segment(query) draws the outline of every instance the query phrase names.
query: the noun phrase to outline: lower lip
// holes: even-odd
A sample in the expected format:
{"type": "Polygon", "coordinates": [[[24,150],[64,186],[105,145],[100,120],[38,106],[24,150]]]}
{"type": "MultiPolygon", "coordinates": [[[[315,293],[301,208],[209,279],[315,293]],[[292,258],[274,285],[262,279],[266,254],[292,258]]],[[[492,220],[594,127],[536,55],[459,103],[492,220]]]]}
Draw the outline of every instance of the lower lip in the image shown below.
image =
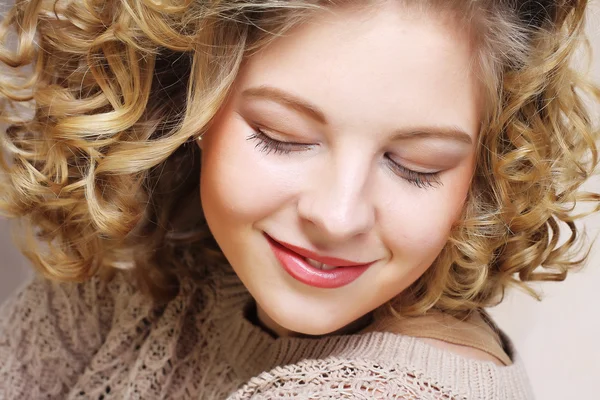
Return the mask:
{"type": "Polygon", "coordinates": [[[342,267],[331,270],[321,270],[309,265],[302,256],[284,247],[267,236],[268,241],[275,256],[282,266],[285,271],[298,281],[313,287],[330,289],[342,287],[349,284],[354,281],[364,273],[373,263],[358,266],[342,267]]]}

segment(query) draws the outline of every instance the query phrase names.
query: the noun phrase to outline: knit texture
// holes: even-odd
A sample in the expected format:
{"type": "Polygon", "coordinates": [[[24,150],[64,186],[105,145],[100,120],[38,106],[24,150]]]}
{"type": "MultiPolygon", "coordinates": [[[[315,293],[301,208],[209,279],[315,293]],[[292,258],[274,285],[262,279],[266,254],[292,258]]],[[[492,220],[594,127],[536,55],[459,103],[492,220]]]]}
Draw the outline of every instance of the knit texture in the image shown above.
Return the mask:
{"type": "Polygon", "coordinates": [[[127,272],[118,272],[108,284],[96,278],[81,284],[59,284],[37,277],[0,308],[0,399],[267,399],[282,398],[305,399],[355,398],[374,399],[460,399],[533,399],[524,368],[508,337],[500,335],[513,362],[510,366],[499,366],[489,361],[472,360],[430,345],[414,337],[388,332],[376,332],[319,338],[274,338],[245,318],[245,310],[253,301],[230,267],[216,268],[201,284],[183,281],[178,296],[165,305],[156,306],[134,286],[127,272]]]}

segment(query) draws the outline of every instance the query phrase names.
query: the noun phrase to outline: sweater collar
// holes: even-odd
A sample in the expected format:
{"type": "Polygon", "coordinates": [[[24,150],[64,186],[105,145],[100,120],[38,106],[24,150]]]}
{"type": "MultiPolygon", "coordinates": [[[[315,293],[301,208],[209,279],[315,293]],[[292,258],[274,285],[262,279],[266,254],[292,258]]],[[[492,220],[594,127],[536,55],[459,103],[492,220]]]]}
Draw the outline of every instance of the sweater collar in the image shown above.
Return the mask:
{"type": "Polygon", "coordinates": [[[323,337],[319,338],[273,337],[247,319],[244,312],[253,302],[251,296],[231,269],[220,269],[226,272],[216,280],[217,303],[212,321],[217,332],[221,356],[225,359],[240,381],[247,381],[254,377],[268,375],[271,370],[295,364],[300,367],[305,361],[330,359],[370,360],[379,365],[387,365],[424,373],[434,381],[443,386],[457,388],[460,392],[469,394],[473,398],[486,398],[483,392],[489,389],[490,382],[472,382],[467,378],[475,376],[480,380],[491,379],[494,387],[502,387],[507,384],[518,382],[522,391],[526,391],[528,386],[525,369],[509,338],[501,331],[502,340],[506,342],[510,353],[514,353],[514,363],[509,366],[498,366],[491,362],[472,359],[432,346],[415,337],[389,332],[375,332],[366,330],[358,334],[323,337]],[[479,372],[473,376],[473,370],[479,372]]]}
{"type": "Polygon", "coordinates": [[[338,353],[347,347],[347,341],[358,336],[354,335],[331,335],[319,337],[275,337],[250,321],[247,316],[251,308],[255,306],[255,302],[233,270],[229,267],[220,270],[225,272],[216,280],[217,288],[217,304],[213,321],[218,332],[221,353],[227,360],[229,364],[240,379],[247,380],[254,376],[282,365],[294,364],[304,359],[319,358],[338,353]]]}

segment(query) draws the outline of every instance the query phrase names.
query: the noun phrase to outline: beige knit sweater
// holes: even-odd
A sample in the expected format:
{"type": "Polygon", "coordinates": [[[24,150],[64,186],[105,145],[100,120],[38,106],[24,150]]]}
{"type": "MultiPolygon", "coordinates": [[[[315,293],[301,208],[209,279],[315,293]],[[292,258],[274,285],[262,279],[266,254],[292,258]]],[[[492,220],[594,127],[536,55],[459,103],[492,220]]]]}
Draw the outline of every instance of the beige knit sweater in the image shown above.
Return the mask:
{"type": "Polygon", "coordinates": [[[351,398],[374,399],[510,399],[532,399],[524,368],[509,339],[502,333],[503,345],[513,360],[508,366],[469,359],[432,346],[415,337],[391,332],[364,332],[360,334],[319,338],[273,338],[244,317],[244,308],[252,302],[249,295],[229,267],[218,269],[200,285],[184,281],[176,298],[164,306],[155,306],[134,287],[126,273],[120,272],[106,285],[96,278],[84,284],[56,284],[37,277],[0,308],[0,399],[270,399],[279,398],[312,399],[351,398]]]}

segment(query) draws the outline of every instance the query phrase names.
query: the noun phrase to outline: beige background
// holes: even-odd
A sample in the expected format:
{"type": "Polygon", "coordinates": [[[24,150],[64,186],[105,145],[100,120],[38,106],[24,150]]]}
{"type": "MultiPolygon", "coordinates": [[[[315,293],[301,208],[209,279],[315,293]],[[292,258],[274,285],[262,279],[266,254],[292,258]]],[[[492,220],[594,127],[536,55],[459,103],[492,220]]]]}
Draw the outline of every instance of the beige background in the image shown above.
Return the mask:
{"type": "MultiPolygon", "coordinates": [[[[570,399],[600,399],[600,310],[600,256],[599,245],[595,245],[587,267],[580,273],[570,275],[565,282],[539,285],[545,296],[544,301],[540,303],[517,291],[510,292],[504,303],[490,311],[500,326],[510,335],[526,365],[537,399],[557,400],[570,399]]],[[[7,222],[0,219],[0,302],[22,285],[29,274],[29,268],[11,243],[7,222]]],[[[600,83],[600,8],[597,0],[592,2],[593,13],[588,23],[588,29],[596,57],[592,74],[600,83]]],[[[600,216],[595,216],[584,221],[591,239],[600,232],[600,216]]],[[[595,178],[587,187],[600,192],[600,179],[595,178]]],[[[1,7],[7,0],[0,0],[1,7]]]]}

